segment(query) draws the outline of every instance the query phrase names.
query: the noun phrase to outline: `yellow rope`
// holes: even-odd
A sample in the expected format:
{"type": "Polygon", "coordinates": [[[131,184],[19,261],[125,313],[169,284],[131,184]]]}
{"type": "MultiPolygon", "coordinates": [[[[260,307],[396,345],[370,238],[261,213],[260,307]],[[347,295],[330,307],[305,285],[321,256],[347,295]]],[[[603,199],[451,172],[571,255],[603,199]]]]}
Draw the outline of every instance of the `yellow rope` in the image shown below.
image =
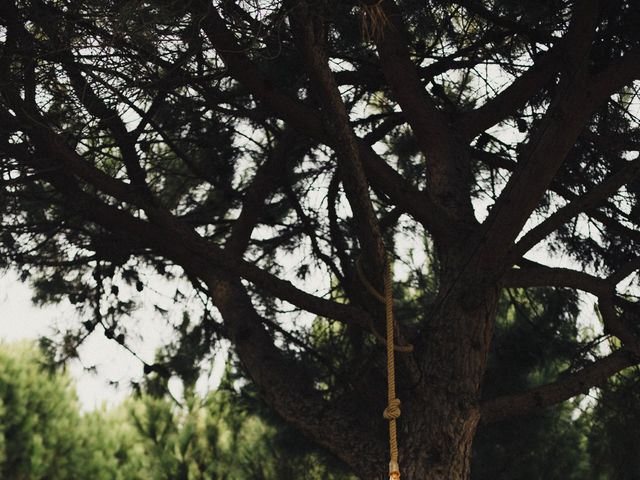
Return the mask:
{"type": "Polygon", "coordinates": [[[389,421],[389,435],[390,451],[389,474],[390,480],[400,480],[400,475],[398,459],[397,420],[401,414],[400,407],[401,401],[396,397],[395,382],[395,371],[394,350],[408,352],[413,350],[413,345],[394,345],[394,336],[395,323],[393,313],[392,279],[391,262],[387,259],[385,264],[384,287],[384,295],[380,294],[367,280],[359,260],[356,264],[360,279],[371,294],[385,304],[386,328],[386,338],[381,337],[371,325],[373,333],[386,344],[387,362],[387,373],[388,385],[387,394],[388,404],[383,413],[383,417],[389,421]]]}
{"type": "Polygon", "coordinates": [[[400,414],[400,400],[396,397],[395,384],[394,342],[394,328],[391,263],[387,258],[386,264],[384,284],[384,293],[386,324],[387,366],[388,388],[387,392],[388,404],[383,414],[384,418],[389,421],[389,431],[390,451],[389,474],[391,480],[398,480],[400,476],[398,460],[398,447],[396,421],[400,414]]]}

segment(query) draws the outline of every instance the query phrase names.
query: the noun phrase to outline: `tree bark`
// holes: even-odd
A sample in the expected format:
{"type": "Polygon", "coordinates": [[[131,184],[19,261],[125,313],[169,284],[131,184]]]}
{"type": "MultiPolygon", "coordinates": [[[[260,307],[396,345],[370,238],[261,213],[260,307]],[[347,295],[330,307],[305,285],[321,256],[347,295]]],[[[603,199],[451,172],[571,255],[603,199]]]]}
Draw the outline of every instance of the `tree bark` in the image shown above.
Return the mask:
{"type": "Polygon", "coordinates": [[[479,275],[464,275],[463,271],[461,275],[449,275],[451,281],[443,285],[430,319],[428,329],[424,332],[422,345],[416,345],[418,352],[424,352],[420,359],[422,377],[417,387],[401,389],[402,410],[400,436],[400,464],[403,478],[413,480],[464,480],[470,477],[471,454],[472,444],[480,418],[479,398],[497,309],[498,288],[483,286],[479,275]]]}

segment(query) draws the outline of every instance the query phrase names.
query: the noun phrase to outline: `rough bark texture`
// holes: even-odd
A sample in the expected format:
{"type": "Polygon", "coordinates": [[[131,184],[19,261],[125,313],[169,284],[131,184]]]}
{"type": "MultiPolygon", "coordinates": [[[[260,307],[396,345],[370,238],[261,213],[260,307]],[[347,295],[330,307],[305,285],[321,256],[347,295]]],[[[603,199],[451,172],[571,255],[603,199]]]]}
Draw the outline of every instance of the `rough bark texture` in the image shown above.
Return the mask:
{"type": "Polygon", "coordinates": [[[465,306],[466,285],[474,285],[473,280],[467,280],[440,295],[428,329],[425,333],[424,352],[421,365],[424,374],[419,395],[419,401],[415,402],[415,410],[410,409],[405,420],[408,424],[408,435],[404,442],[407,457],[406,468],[408,478],[425,479],[467,479],[470,473],[471,446],[480,417],[480,390],[491,339],[491,333],[496,312],[497,290],[485,289],[473,307],[465,306]]]}

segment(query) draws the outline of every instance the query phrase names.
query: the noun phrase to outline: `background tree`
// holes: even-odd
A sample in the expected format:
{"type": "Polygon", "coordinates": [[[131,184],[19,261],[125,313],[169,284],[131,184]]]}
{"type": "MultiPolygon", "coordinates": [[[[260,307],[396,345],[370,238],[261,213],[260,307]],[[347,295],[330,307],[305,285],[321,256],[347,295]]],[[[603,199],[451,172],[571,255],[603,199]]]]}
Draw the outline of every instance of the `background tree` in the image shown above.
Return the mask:
{"type": "MultiPolygon", "coordinates": [[[[403,401],[401,462],[407,478],[458,479],[470,476],[472,443],[479,426],[533,413],[587,391],[639,361],[637,314],[638,172],[635,80],[640,76],[637,24],[640,11],[629,1],[534,2],[418,1],[349,2],[303,1],[142,2],[15,0],[1,3],[0,114],[3,222],[2,258],[32,280],[42,301],[71,300],[88,314],[83,327],[63,335],[61,357],[73,355],[75,345],[97,327],[126,347],[132,326],[127,318],[151,268],[164,277],[187,278],[203,298],[203,320],[184,338],[198,347],[172,367],[204,358],[217,339],[226,339],[263,400],[295,429],[335,454],[362,478],[383,478],[387,459],[385,424],[380,420],[385,388],[383,352],[371,332],[382,331],[382,307],[363,285],[362,275],[379,290],[387,254],[393,254],[399,281],[415,291],[411,318],[399,312],[399,343],[412,343],[412,353],[399,353],[399,392],[403,401]],[[565,358],[559,375],[557,360],[522,391],[494,389],[485,373],[489,361],[501,361],[492,345],[502,289],[543,287],[587,292],[595,296],[605,333],[620,340],[611,351],[597,349],[597,338],[586,338],[565,358]]],[[[576,295],[567,295],[555,325],[553,339],[577,323],[576,295]]],[[[522,345],[541,333],[523,329],[522,345]]],[[[171,371],[158,363],[147,370],[171,371]]]]}
{"type": "MultiPolygon", "coordinates": [[[[492,349],[485,379],[485,395],[497,396],[510,391],[521,391],[555,380],[580,353],[581,344],[577,327],[568,320],[576,314],[575,293],[569,290],[537,289],[530,291],[506,291],[499,304],[492,349]]],[[[600,461],[589,455],[588,432],[592,418],[590,406],[581,406],[583,399],[579,396],[577,401],[568,401],[553,407],[497,423],[480,427],[474,443],[472,479],[531,479],[535,478],[576,479],[596,478],[591,476],[592,467],[600,461]]],[[[627,448],[625,454],[632,453],[627,448]]]]}
{"type": "Polygon", "coordinates": [[[594,412],[589,444],[593,461],[593,478],[620,479],[633,478],[640,469],[638,462],[638,429],[628,427],[636,423],[639,415],[638,407],[639,380],[637,368],[607,383],[602,389],[594,412]]]}
{"type": "Polygon", "coordinates": [[[28,479],[66,479],[78,477],[77,462],[80,443],[78,437],[69,434],[70,431],[78,431],[80,419],[77,400],[67,375],[54,375],[42,370],[42,358],[32,346],[25,344],[16,344],[9,347],[3,345],[0,349],[0,473],[3,478],[28,479]]]}
{"type": "Polygon", "coordinates": [[[89,478],[100,480],[205,480],[232,478],[242,480],[294,478],[306,478],[312,480],[348,480],[352,478],[336,461],[318,450],[311,442],[286,431],[278,420],[261,408],[256,396],[247,392],[242,395],[227,384],[203,397],[191,391],[186,392],[183,403],[179,404],[168,395],[143,395],[131,396],[118,406],[81,413],[72,382],[65,372],[46,369],[46,356],[31,344],[0,345],[0,404],[2,408],[0,419],[0,471],[4,477],[20,480],[62,479],[67,480],[81,480],[89,478]]]}

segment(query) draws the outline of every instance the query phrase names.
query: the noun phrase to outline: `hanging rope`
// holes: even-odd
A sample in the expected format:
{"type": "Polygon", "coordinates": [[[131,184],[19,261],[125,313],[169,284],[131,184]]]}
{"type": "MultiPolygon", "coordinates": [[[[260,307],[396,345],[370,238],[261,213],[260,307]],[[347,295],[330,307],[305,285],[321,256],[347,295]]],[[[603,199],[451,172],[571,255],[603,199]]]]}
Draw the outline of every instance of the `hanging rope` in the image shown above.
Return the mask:
{"type": "Polygon", "coordinates": [[[386,262],[384,285],[384,293],[386,324],[387,366],[387,374],[388,386],[387,390],[388,404],[383,413],[384,418],[389,421],[389,431],[390,453],[389,472],[390,480],[399,480],[400,474],[398,460],[398,449],[396,421],[400,414],[400,400],[396,397],[395,384],[394,340],[394,326],[391,264],[388,258],[386,262]]]}
{"type": "Polygon", "coordinates": [[[409,352],[413,350],[413,345],[395,345],[394,340],[395,323],[393,312],[392,279],[391,263],[388,258],[385,263],[384,286],[384,295],[380,294],[367,280],[359,259],[356,263],[358,274],[362,282],[371,294],[385,305],[386,329],[386,338],[379,335],[371,324],[372,333],[386,344],[387,362],[387,378],[388,382],[387,395],[387,405],[382,416],[389,421],[389,437],[390,451],[389,474],[390,480],[399,480],[400,476],[398,458],[397,421],[401,413],[400,408],[400,400],[396,397],[395,380],[395,368],[394,351],[409,352]]]}

